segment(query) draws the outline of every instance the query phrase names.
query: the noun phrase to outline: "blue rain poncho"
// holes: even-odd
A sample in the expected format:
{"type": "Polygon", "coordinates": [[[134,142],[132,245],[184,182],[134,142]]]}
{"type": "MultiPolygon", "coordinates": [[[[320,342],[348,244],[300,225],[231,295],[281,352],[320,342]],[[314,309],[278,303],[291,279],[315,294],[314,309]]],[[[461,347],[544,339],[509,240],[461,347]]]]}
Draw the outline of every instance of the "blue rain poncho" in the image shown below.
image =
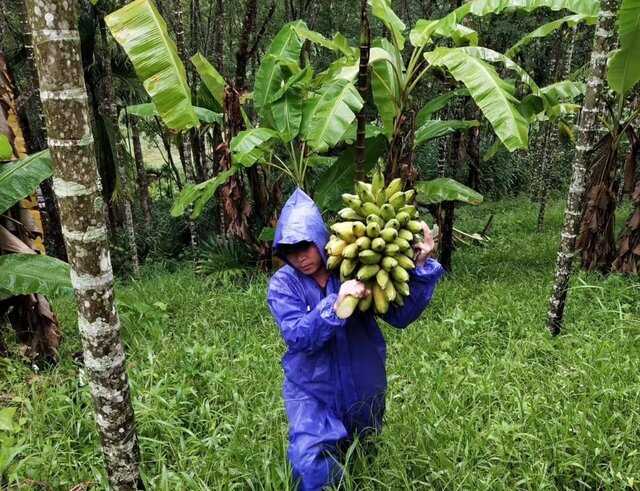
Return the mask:
{"type": "MultiPolygon", "coordinates": [[[[380,428],[384,411],[386,384],[385,362],[386,354],[385,341],[372,312],[361,313],[357,310],[348,320],[339,319],[333,307],[340,288],[340,280],[335,274],[331,275],[324,292],[314,279],[299,272],[290,265],[285,265],[272,276],[268,290],[268,305],[279,327],[287,349],[282,361],[285,376],[283,390],[285,407],[289,423],[289,444],[288,455],[295,477],[303,490],[319,490],[335,482],[341,474],[335,451],[339,444],[380,428]]],[[[325,246],[328,240],[328,233],[318,208],[302,190],[297,189],[285,204],[276,228],[273,246],[275,254],[281,245],[306,241],[315,243],[326,264],[325,246]]],[[[410,296],[406,298],[402,307],[392,306],[382,319],[397,328],[404,328],[418,318],[430,301],[437,283],[445,271],[437,261],[429,259],[424,265],[410,271],[410,296]]]]}

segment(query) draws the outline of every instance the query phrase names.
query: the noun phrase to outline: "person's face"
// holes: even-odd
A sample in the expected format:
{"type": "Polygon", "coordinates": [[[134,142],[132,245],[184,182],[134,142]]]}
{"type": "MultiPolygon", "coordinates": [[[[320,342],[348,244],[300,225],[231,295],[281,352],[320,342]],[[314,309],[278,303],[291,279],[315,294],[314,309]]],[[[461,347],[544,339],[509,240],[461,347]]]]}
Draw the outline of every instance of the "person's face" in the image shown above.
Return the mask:
{"type": "Polygon", "coordinates": [[[324,265],[322,258],[317,248],[314,244],[308,244],[307,246],[288,253],[286,255],[288,261],[292,266],[305,275],[312,275],[318,272],[324,265]]]}

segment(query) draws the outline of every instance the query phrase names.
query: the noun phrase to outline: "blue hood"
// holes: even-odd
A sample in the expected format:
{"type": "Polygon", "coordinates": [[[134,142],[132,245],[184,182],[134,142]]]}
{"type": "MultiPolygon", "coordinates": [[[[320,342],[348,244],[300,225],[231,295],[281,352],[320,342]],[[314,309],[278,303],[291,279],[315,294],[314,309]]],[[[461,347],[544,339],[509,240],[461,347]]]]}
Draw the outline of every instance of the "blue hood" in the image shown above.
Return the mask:
{"type": "Polygon", "coordinates": [[[280,253],[279,246],[295,244],[304,241],[313,242],[318,249],[325,263],[327,262],[325,248],[329,235],[321,215],[320,211],[312,199],[300,188],[296,188],[283,207],[276,227],[273,245],[274,253],[285,260],[280,253]]]}

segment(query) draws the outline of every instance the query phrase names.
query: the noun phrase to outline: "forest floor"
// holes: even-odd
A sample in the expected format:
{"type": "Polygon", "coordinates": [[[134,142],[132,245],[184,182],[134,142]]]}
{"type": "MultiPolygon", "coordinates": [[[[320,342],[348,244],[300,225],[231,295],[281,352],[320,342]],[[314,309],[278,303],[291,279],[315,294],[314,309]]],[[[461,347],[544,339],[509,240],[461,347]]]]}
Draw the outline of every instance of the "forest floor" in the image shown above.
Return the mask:
{"type": "MultiPolygon", "coordinates": [[[[554,339],[546,332],[545,321],[561,220],[561,202],[551,206],[546,232],[535,234],[536,207],[524,199],[495,202],[461,210],[460,227],[473,231],[481,229],[490,213],[496,213],[489,247],[466,247],[455,252],[453,273],[440,284],[429,310],[405,332],[383,327],[388,343],[388,408],[375,460],[352,456],[343,489],[464,489],[475,490],[540,489],[636,489],[640,488],[640,285],[637,280],[580,273],[572,285],[564,333],[554,339]]],[[[286,423],[280,391],[282,376],[279,360],[285,348],[265,302],[266,277],[244,286],[212,287],[186,264],[173,273],[149,266],[140,280],[117,285],[142,455],[142,474],[149,490],[211,489],[287,489],[291,487],[286,458],[286,423]]],[[[61,298],[54,301],[64,332],[61,364],[53,370],[36,374],[16,358],[0,361],[0,404],[16,407],[23,426],[16,434],[24,447],[8,473],[18,478],[20,489],[69,489],[80,482],[93,489],[104,489],[104,478],[88,386],[81,384],[71,354],[79,349],[72,298],[61,298]]]]}

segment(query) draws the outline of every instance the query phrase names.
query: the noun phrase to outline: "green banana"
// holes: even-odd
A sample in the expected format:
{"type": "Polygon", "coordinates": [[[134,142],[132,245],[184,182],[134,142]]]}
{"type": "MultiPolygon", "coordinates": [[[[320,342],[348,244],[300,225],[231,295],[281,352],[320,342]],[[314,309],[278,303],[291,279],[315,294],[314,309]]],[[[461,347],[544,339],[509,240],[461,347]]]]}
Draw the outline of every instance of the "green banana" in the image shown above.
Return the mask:
{"type": "Polygon", "coordinates": [[[352,222],[353,224],[353,230],[355,237],[359,238],[360,237],[364,236],[366,232],[366,227],[362,222],[356,221],[357,222],[352,222]]]}
{"type": "Polygon", "coordinates": [[[346,207],[346,208],[341,209],[338,213],[341,218],[347,220],[364,220],[364,218],[359,215],[354,209],[350,207],[346,207]]]}
{"type": "Polygon", "coordinates": [[[332,240],[327,243],[326,249],[329,254],[333,256],[341,256],[343,249],[347,246],[347,242],[343,239],[337,238],[336,240],[332,240]]]}
{"type": "Polygon", "coordinates": [[[407,223],[406,228],[415,234],[422,232],[422,223],[419,221],[415,220],[411,220],[407,223]]]}
{"type": "Polygon", "coordinates": [[[385,204],[380,207],[378,215],[381,215],[384,220],[387,221],[395,217],[396,214],[393,206],[389,204],[385,204]]]}
{"type": "Polygon", "coordinates": [[[400,307],[404,305],[404,301],[402,295],[397,295],[394,302],[395,302],[396,305],[400,306],[400,307]]]}
{"type": "Polygon", "coordinates": [[[343,250],[342,254],[343,258],[350,259],[355,259],[358,255],[358,246],[355,242],[351,244],[347,245],[343,250]]]}
{"type": "Polygon", "coordinates": [[[399,209],[404,206],[405,206],[405,193],[399,191],[389,198],[389,202],[394,208],[395,209],[399,209]]]}
{"type": "Polygon", "coordinates": [[[384,290],[381,289],[379,285],[375,284],[373,286],[373,299],[375,311],[379,314],[383,314],[387,313],[389,307],[389,303],[384,293],[384,290]]]}
{"type": "Polygon", "coordinates": [[[401,226],[405,226],[409,221],[411,217],[408,213],[404,211],[400,211],[396,216],[397,221],[399,222],[401,226]]]}
{"type": "Polygon", "coordinates": [[[414,189],[410,189],[404,193],[405,197],[405,203],[407,204],[412,204],[416,193],[414,189]]]}
{"type": "Polygon", "coordinates": [[[340,222],[336,223],[331,226],[331,230],[337,234],[340,238],[350,243],[355,241],[354,228],[354,222],[340,222]]]}
{"type": "Polygon", "coordinates": [[[359,197],[363,204],[370,203],[375,203],[375,197],[372,192],[372,186],[370,183],[366,183],[359,180],[356,184],[356,191],[359,197]]]}
{"type": "Polygon", "coordinates": [[[410,248],[410,243],[404,239],[403,239],[399,237],[395,239],[393,243],[399,246],[400,250],[400,251],[404,251],[410,248]]]}
{"type": "Polygon", "coordinates": [[[364,281],[368,280],[372,278],[376,275],[380,268],[380,266],[376,264],[372,264],[366,265],[360,267],[355,277],[360,281],[364,281]]]}
{"type": "Polygon", "coordinates": [[[414,269],[415,265],[413,261],[408,257],[404,254],[398,254],[395,258],[397,261],[399,266],[405,269],[406,270],[414,269]]]}
{"type": "Polygon", "coordinates": [[[385,255],[392,256],[398,253],[400,250],[399,246],[393,243],[388,243],[385,248],[385,252],[384,250],[385,255]]]}
{"type": "Polygon", "coordinates": [[[393,302],[396,299],[397,295],[396,290],[394,287],[393,282],[389,281],[384,289],[385,296],[389,302],[393,302]]]}
{"type": "Polygon", "coordinates": [[[381,264],[384,270],[388,272],[392,270],[396,267],[397,267],[399,263],[398,262],[394,257],[387,256],[382,259],[381,264]]]}
{"type": "Polygon", "coordinates": [[[341,319],[345,319],[351,316],[359,304],[360,299],[351,295],[346,295],[341,301],[336,310],[336,315],[341,319]]]}
{"type": "Polygon", "coordinates": [[[372,214],[378,215],[382,214],[380,209],[375,203],[371,202],[366,202],[362,205],[361,209],[365,215],[368,215],[372,214]]]}
{"type": "Polygon", "coordinates": [[[381,231],[381,228],[379,224],[375,222],[372,222],[367,225],[366,230],[366,235],[370,238],[375,238],[379,236],[381,231]]]}
{"type": "Polygon", "coordinates": [[[358,307],[361,312],[365,312],[369,310],[371,306],[373,299],[372,293],[370,293],[370,294],[360,300],[358,304],[358,307]]]}
{"type": "Polygon", "coordinates": [[[419,215],[417,208],[413,205],[405,205],[405,206],[399,209],[398,211],[399,213],[403,212],[407,213],[410,217],[411,218],[417,218],[419,215]]]}
{"type": "Polygon", "coordinates": [[[393,228],[385,228],[380,232],[380,236],[387,242],[392,242],[396,239],[398,234],[397,232],[398,231],[393,228]]]}
{"type": "Polygon", "coordinates": [[[371,247],[374,251],[378,252],[382,252],[385,248],[386,244],[385,240],[381,237],[376,237],[371,243],[371,247]]]}
{"type": "Polygon", "coordinates": [[[410,292],[410,289],[408,283],[404,282],[394,282],[394,285],[396,289],[401,295],[405,297],[409,296],[410,292]]]}
{"type": "Polygon", "coordinates": [[[358,257],[361,263],[367,265],[377,264],[381,260],[381,255],[375,251],[368,249],[370,250],[365,250],[359,253],[358,257]]]}
{"type": "Polygon", "coordinates": [[[371,191],[374,196],[376,196],[382,191],[384,191],[384,177],[382,173],[379,168],[373,173],[373,176],[371,186],[371,191]]]}
{"type": "Polygon", "coordinates": [[[399,266],[397,266],[391,271],[391,275],[394,280],[398,282],[407,282],[409,279],[409,275],[405,269],[399,266]]]}
{"type": "Polygon", "coordinates": [[[391,219],[385,223],[385,227],[383,228],[392,228],[396,230],[397,230],[400,228],[400,224],[398,220],[394,218],[391,219]]]}
{"type": "Polygon", "coordinates": [[[378,215],[374,214],[371,214],[367,216],[366,220],[367,224],[374,222],[379,224],[381,228],[384,226],[385,221],[378,215]]]}
{"type": "Polygon", "coordinates": [[[387,285],[389,282],[389,277],[388,273],[384,269],[380,269],[377,273],[376,275],[376,279],[377,283],[381,288],[385,289],[387,285]]]}
{"type": "Polygon", "coordinates": [[[341,278],[348,278],[353,272],[357,264],[357,261],[349,259],[343,259],[343,260],[340,267],[340,272],[341,278]]]}
{"type": "Polygon", "coordinates": [[[362,236],[357,239],[355,243],[357,244],[359,250],[361,251],[366,250],[371,248],[371,240],[370,238],[366,236],[362,236]]]}
{"type": "Polygon", "coordinates": [[[400,229],[398,233],[398,237],[403,238],[403,239],[408,241],[409,242],[413,241],[414,237],[414,234],[410,231],[406,229],[400,229]]]}
{"type": "Polygon", "coordinates": [[[385,189],[385,194],[388,201],[391,197],[402,190],[402,180],[399,178],[394,178],[385,189]]]}
{"type": "Polygon", "coordinates": [[[343,257],[339,256],[330,255],[327,261],[327,268],[331,270],[336,268],[341,262],[343,257]]]}

